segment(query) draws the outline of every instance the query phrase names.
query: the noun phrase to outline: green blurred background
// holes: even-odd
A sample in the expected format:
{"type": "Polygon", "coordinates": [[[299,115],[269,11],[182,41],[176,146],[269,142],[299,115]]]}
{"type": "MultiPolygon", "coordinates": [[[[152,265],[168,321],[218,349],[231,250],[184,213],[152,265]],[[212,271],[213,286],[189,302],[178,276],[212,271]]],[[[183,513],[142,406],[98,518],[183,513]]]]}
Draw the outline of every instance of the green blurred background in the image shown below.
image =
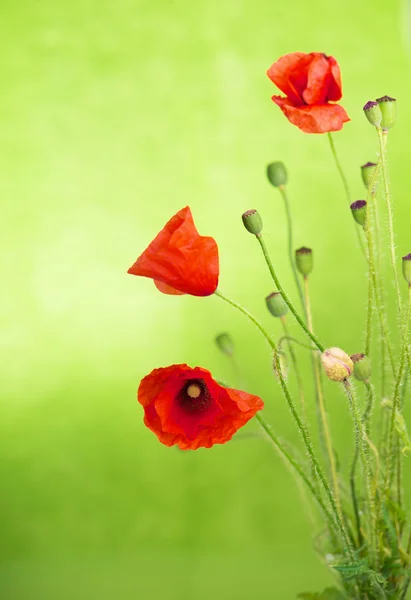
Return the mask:
{"type": "MultiPolygon", "coordinates": [[[[257,313],[274,334],[280,329],[266,312],[263,299],[273,288],[254,240],[243,230],[240,214],[253,206],[263,214],[267,241],[284,284],[296,297],[286,258],[285,218],[281,199],[265,180],[265,164],[272,160],[284,160],[289,170],[296,244],[314,247],[316,264],[311,286],[318,337],[351,353],[360,350],[365,318],[366,270],[358,248],[353,224],[325,136],[309,136],[290,125],[270,99],[275,89],[264,72],[282,53],[319,51],[337,56],[343,75],[344,105],[353,121],[334,137],[355,199],[364,196],[358,166],[376,158],[375,134],[360,110],[367,100],[386,94],[399,98],[399,119],[390,136],[390,170],[396,207],[399,255],[411,251],[410,86],[406,6],[397,0],[368,2],[327,0],[205,0],[115,0],[3,0],[0,15],[0,158],[2,271],[1,318],[0,596],[1,600],[174,599],[292,600],[300,591],[317,591],[334,580],[313,551],[313,533],[292,478],[270,446],[258,437],[239,438],[224,446],[188,453],[162,447],[142,423],[142,410],[134,398],[139,380],[155,367],[180,362],[202,365],[228,381],[232,370],[213,345],[213,336],[222,330],[232,331],[247,388],[265,398],[267,416],[282,437],[296,442],[295,429],[270,369],[270,356],[258,332],[217,298],[166,297],[148,281],[126,275],[126,270],[173,213],[189,203],[200,232],[217,238],[221,257],[221,289],[257,313]]],[[[327,386],[333,431],[344,469],[352,453],[353,438],[346,403],[333,386],[327,386]]]]}

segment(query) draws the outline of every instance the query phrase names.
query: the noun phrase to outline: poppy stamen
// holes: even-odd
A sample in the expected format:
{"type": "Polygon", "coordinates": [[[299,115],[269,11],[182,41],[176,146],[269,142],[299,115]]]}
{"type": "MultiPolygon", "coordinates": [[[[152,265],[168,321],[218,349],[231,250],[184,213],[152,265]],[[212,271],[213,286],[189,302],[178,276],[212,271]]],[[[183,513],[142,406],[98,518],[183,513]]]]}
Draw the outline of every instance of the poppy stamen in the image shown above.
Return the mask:
{"type": "Polygon", "coordinates": [[[205,382],[201,379],[192,379],[187,381],[177,397],[177,401],[182,409],[189,414],[197,414],[205,412],[209,408],[212,403],[212,398],[205,382]]]}

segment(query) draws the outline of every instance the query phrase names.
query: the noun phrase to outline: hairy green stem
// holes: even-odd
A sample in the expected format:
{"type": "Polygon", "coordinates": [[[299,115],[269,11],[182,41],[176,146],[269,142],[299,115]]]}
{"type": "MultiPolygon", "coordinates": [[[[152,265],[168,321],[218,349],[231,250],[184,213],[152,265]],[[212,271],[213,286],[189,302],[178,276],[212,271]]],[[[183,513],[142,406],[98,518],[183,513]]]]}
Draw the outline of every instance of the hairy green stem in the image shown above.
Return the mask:
{"type": "MultiPolygon", "coordinates": [[[[335,147],[334,140],[330,131],[328,135],[329,142],[332,154],[343,185],[347,201],[349,206],[351,203],[351,195],[349,189],[348,183],[345,175],[335,147]]],[[[358,241],[363,254],[365,255],[365,251],[363,241],[361,236],[361,232],[354,222],[355,227],[358,241]]]]}
{"type": "Polygon", "coordinates": [[[382,170],[382,174],[384,190],[384,194],[387,208],[388,218],[389,245],[390,249],[391,266],[393,271],[398,310],[400,315],[402,306],[396,256],[395,243],[393,209],[392,199],[390,193],[387,169],[386,144],[388,132],[383,132],[382,128],[377,128],[380,150],[380,155],[382,170]]]}
{"type": "Polygon", "coordinates": [[[322,499],[302,468],[273,432],[271,427],[267,424],[261,415],[258,412],[255,417],[259,422],[261,426],[285,460],[296,472],[298,474],[309,490],[314,499],[322,510],[331,529],[338,536],[338,530],[332,515],[324,503],[322,499]]]}
{"type": "Polygon", "coordinates": [[[240,305],[224,296],[219,290],[214,293],[228,303],[239,310],[254,323],[265,337],[273,350],[274,358],[282,390],[297,426],[314,469],[322,485],[335,517],[336,523],[346,549],[352,559],[354,556],[352,546],[345,524],[341,519],[338,512],[335,500],[328,482],[320,465],[315,453],[309,434],[300,417],[289,392],[288,388],[281,371],[278,352],[275,342],[267,333],[261,324],[245,309],[240,305]]]}
{"type": "Polygon", "coordinates": [[[368,525],[369,547],[369,553],[370,567],[372,568],[376,565],[377,551],[376,520],[375,499],[375,495],[372,482],[372,473],[368,446],[367,441],[367,433],[361,415],[354,388],[350,384],[347,379],[344,382],[344,388],[350,404],[350,407],[353,418],[356,435],[356,442],[363,466],[363,470],[365,482],[365,487],[367,496],[368,510],[368,525]]]}
{"type": "Polygon", "coordinates": [[[305,399],[304,392],[303,381],[300,370],[298,364],[297,357],[294,351],[294,349],[291,343],[285,316],[283,316],[279,319],[281,320],[284,332],[284,338],[287,338],[287,343],[295,374],[297,382],[299,393],[304,424],[307,424],[307,419],[305,399]]]}
{"type": "MultiPolygon", "coordinates": [[[[343,518],[341,504],[341,500],[339,488],[335,456],[331,440],[329,425],[324,400],[324,395],[321,377],[319,358],[316,351],[312,353],[312,364],[314,376],[317,405],[320,418],[320,428],[321,436],[324,440],[329,470],[331,477],[336,504],[341,518],[343,518]]],[[[314,333],[309,288],[309,278],[304,276],[304,296],[307,313],[307,322],[309,330],[312,334],[314,333]]]]}
{"type": "Polygon", "coordinates": [[[303,294],[301,286],[296,267],[294,255],[293,234],[292,219],[290,205],[287,192],[285,187],[286,186],[282,185],[278,187],[283,199],[286,211],[287,221],[288,247],[288,251],[289,259],[293,275],[297,288],[302,307],[305,313],[305,307],[303,294]]]}
{"type": "Polygon", "coordinates": [[[375,301],[380,324],[381,334],[384,337],[390,361],[391,368],[394,376],[395,376],[395,365],[394,358],[389,338],[385,317],[381,304],[381,302],[377,280],[375,261],[374,256],[372,234],[370,225],[369,204],[367,201],[366,214],[367,214],[366,225],[364,229],[366,234],[368,249],[368,254],[369,270],[372,280],[374,291],[375,301]]]}
{"type": "Polygon", "coordinates": [[[283,336],[279,339],[278,344],[279,350],[281,350],[282,343],[285,341],[289,341],[309,350],[317,350],[314,346],[306,344],[289,335],[284,335],[286,336],[283,336]]]}
{"type": "Polygon", "coordinates": [[[322,352],[324,351],[324,347],[317,339],[309,330],[306,325],[297,312],[289,298],[282,287],[280,282],[277,276],[273,266],[265,243],[261,234],[256,236],[261,248],[268,267],[271,275],[276,285],[278,290],[281,294],[284,299],[290,310],[305,333],[311,339],[318,349],[322,352]]]}
{"type": "Polygon", "coordinates": [[[395,457],[394,439],[395,423],[397,412],[400,412],[401,408],[400,395],[400,389],[407,357],[408,345],[408,337],[409,319],[411,307],[411,286],[408,289],[408,299],[406,319],[404,329],[404,337],[401,354],[400,365],[396,379],[395,384],[392,405],[392,411],[390,417],[388,440],[386,475],[386,494],[388,500],[390,493],[390,489],[393,477],[395,457]]]}

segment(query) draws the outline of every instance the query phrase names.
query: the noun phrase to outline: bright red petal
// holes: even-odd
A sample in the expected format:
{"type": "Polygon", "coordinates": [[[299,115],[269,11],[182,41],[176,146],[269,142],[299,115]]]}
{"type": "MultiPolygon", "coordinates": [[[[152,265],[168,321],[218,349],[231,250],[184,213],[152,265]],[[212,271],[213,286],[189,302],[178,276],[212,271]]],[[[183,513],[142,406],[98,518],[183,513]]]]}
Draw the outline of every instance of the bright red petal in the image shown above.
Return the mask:
{"type": "Polygon", "coordinates": [[[326,102],[329,85],[331,77],[330,74],[330,67],[327,59],[322,54],[314,53],[308,71],[307,85],[302,95],[306,104],[310,105],[319,104],[323,104],[326,102]]]}
{"type": "Polygon", "coordinates": [[[341,130],[344,123],[350,120],[345,110],[342,106],[334,104],[329,104],[299,107],[297,108],[291,105],[287,99],[277,96],[273,96],[273,100],[281,109],[290,122],[306,133],[323,133],[341,130]]]}
{"type": "Polygon", "coordinates": [[[161,442],[167,446],[178,445],[182,450],[204,447],[225,443],[249,420],[254,416],[257,411],[263,408],[263,401],[256,396],[237,390],[222,387],[213,379],[209,371],[198,367],[192,369],[186,365],[182,364],[154,370],[140,382],[138,393],[138,401],[143,405],[145,414],[144,419],[146,426],[153,431],[161,442]],[[211,396],[212,402],[206,410],[194,413],[186,413],[177,399],[186,381],[192,379],[202,380],[211,396]]]}
{"type": "Polygon", "coordinates": [[[306,87],[308,70],[312,57],[308,54],[297,52],[283,55],[267,70],[267,75],[273,82],[288,98],[293,105],[298,106],[304,104],[303,97],[303,93],[306,87]]]}
{"type": "Polygon", "coordinates": [[[330,56],[328,59],[330,67],[331,77],[330,85],[327,96],[327,101],[335,102],[340,100],[342,96],[342,87],[340,69],[338,63],[334,57],[330,56]]]}
{"type": "Polygon", "coordinates": [[[154,283],[158,290],[165,294],[172,295],[183,295],[186,293],[175,289],[175,288],[160,281],[154,279],[154,283]]]}
{"type": "Polygon", "coordinates": [[[173,288],[178,291],[196,296],[206,296],[214,293],[218,284],[219,269],[218,248],[214,238],[199,235],[195,227],[190,209],[186,207],[178,212],[165,226],[153,241],[127,272],[131,274],[148,277],[173,288]]]}

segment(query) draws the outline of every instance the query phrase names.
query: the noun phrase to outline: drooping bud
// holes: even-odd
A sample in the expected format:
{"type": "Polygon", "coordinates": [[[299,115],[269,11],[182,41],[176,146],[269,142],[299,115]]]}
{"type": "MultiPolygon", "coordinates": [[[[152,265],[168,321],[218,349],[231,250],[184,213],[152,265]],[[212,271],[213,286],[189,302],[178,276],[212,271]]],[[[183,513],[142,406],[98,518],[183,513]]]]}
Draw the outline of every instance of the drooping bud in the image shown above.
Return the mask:
{"type": "Polygon", "coordinates": [[[306,247],[302,247],[297,249],[295,253],[296,263],[297,268],[300,273],[306,278],[311,272],[313,268],[313,253],[312,249],[306,247]]]}
{"type": "Polygon", "coordinates": [[[254,208],[245,212],[242,216],[243,223],[246,229],[251,233],[257,236],[261,235],[262,227],[262,220],[260,215],[254,208]]]}
{"type": "Polygon", "coordinates": [[[384,96],[377,99],[382,115],[381,126],[383,130],[387,131],[395,124],[396,118],[396,99],[392,98],[388,96],[384,96]]]}
{"type": "Polygon", "coordinates": [[[278,379],[279,377],[280,379],[280,372],[281,374],[283,379],[286,381],[288,377],[288,363],[286,354],[282,353],[283,352],[278,352],[278,357],[279,369],[276,361],[276,357],[274,354],[273,361],[273,368],[274,372],[278,379]]]}
{"type": "Polygon", "coordinates": [[[370,357],[362,353],[358,353],[350,356],[351,359],[354,364],[354,371],[353,373],[355,378],[360,381],[368,381],[371,375],[371,361],[370,357]]]}
{"type": "MultiPolygon", "coordinates": [[[[362,179],[364,184],[367,189],[369,188],[373,179],[375,171],[377,164],[373,162],[367,162],[367,163],[361,166],[361,171],[362,179]]],[[[375,182],[374,180],[374,184],[375,186],[375,182]]]]}
{"type": "Polygon", "coordinates": [[[402,270],[404,278],[407,282],[410,288],[411,286],[411,253],[401,258],[403,259],[402,260],[402,270]]]}
{"type": "Polygon", "coordinates": [[[279,318],[285,315],[288,311],[288,306],[285,301],[281,293],[279,292],[274,292],[266,297],[266,304],[269,311],[273,316],[279,318]]]}
{"type": "Polygon", "coordinates": [[[360,226],[364,227],[366,222],[367,202],[364,200],[357,200],[350,205],[351,212],[355,220],[360,226]]]}
{"type": "Polygon", "coordinates": [[[271,163],[267,166],[267,177],[270,183],[275,187],[280,187],[287,184],[288,178],[287,172],[284,164],[280,161],[276,161],[271,163]]]}
{"type": "Polygon", "coordinates": [[[364,113],[370,123],[377,128],[381,127],[382,115],[380,107],[378,103],[373,101],[369,101],[363,106],[364,113]]]}
{"type": "Polygon", "coordinates": [[[228,333],[222,333],[218,335],[217,335],[215,339],[215,341],[218,347],[222,352],[228,356],[233,356],[234,348],[234,343],[231,337],[228,333]]]}
{"type": "Polygon", "coordinates": [[[324,351],[321,355],[321,359],[324,370],[329,379],[340,382],[345,380],[352,374],[354,366],[352,361],[349,355],[339,348],[333,347],[324,351]]]}

